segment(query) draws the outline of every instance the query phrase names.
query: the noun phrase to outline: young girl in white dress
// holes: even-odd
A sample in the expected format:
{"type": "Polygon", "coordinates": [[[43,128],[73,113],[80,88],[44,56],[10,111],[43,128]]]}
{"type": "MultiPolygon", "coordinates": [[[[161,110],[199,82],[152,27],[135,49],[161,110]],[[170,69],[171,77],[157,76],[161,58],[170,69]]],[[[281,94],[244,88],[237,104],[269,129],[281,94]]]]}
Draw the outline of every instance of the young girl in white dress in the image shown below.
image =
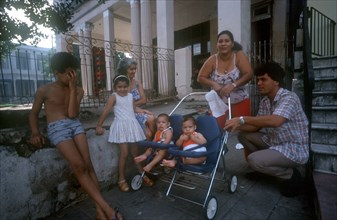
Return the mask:
{"type": "MultiPolygon", "coordinates": [[[[148,111],[134,106],[132,94],[128,92],[129,84],[129,80],[126,76],[122,75],[117,75],[113,80],[114,88],[115,92],[109,97],[101,115],[98,121],[96,128],[96,134],[101,136],[104,132],[104,128],[101,127],[107,115],[113,107],[114,114],[114,118],[110,128],[110,131],[108,141],[109,142],[118,144],[120,149],[119,168],[119,179],[118,184],[120,191],[126,192],[130,190],[125,178],[125,166],[128,154],[128,144],[131,148],[130,151],[133,157],[137,156],[137,142],[140,141],[145,140],[146,138],[142,129],[135,117],[135,112],[144,113],[148,111]]],[[[137,166],[137,170],[141,173],[143,170],[140,165],[135,165],[137,166]]]]}

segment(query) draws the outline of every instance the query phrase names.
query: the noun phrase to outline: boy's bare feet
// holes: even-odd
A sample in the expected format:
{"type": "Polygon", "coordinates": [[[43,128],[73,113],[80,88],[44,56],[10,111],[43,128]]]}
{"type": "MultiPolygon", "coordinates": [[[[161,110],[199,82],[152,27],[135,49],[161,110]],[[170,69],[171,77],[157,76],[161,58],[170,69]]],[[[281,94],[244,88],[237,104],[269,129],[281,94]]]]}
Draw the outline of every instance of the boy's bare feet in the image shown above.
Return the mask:
{"type": "Polygon", "coordinates": [[[103,210],[98,206],[97,205],[96,212],[96,218],[97,220],[100,219],[106,219],[106,217],[103,210]]]}
{"type": "Polygon", "coordinates": [[[137,163],[139,163],[147,159],[147,156],[143,154],[140,155],[134,158],[134,161],[137,163]]]}
{"type": "Polygon", "coordinates": [[[112,216],[109,216],[108,219],[111,219],[116,220],[114,219],[119,220],[123,220],[124,218],[120,212],[119,211],[117,207],[115,207],[114,209],[113,207],[113,212],[112,216]]]}
{"type": "Polygon", "coordinates": [[[162,162],[163,165],[169,167],[174,168],[177,162],[176,160],[167,160],[163,159],[162,162]]]}

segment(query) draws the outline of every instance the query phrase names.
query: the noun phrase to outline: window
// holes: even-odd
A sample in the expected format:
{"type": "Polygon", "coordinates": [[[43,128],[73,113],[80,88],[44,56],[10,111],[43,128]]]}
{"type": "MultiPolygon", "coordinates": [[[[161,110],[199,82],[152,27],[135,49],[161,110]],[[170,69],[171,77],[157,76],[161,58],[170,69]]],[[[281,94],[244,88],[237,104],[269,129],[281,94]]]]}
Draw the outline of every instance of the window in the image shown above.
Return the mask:
{"type": "Polygon", "coordinates": [[[264,4],[259,6],[253,7],[251,17],[252,15],[252,22],[253,22],[266,19],[271,18],[271,8],[270,4],[264,4]]]}
{"type": "Polygon", "coordinates": [[[9,61],[8,57],[3,57],[1,61],[1,68],[4,69],[9,69],[9,61]]]}
{"type": "Polygon", "coordinates": [[[38,71],[43,72],[47,72],[49,71],[49,67],[48,56],[45,54],[37,54],[36,57],[36,67],[38,71]]]}
{"type": "Polygon", "coordinates": [[[2,80],[0,83],[0,96],[3,97],[10,97],[15,95],[11,92],[13,91],[12,82],[11,80],[2,80]]]}
{"type": "Polygon", "coordinates": [[[15,82],[16,86],[17,96],[21,97],[32,96],[34,95],[35,90],[35,86],[33,81],[31,80],[16,80],[15,82]]]}
{"type": "Polygon", "coordinates": [[[200,55],[201,53],[201,43],[195,43],[197,44],[193,44],[193,56],[200,55]]]}
{"type": "Polygon", "coordinates": [[[17,69],[26,70],[30,70],[30,54],[25,52],[16,52],[16,65],[17,69]]]}
{"type": "Polygon", "coordinates": [[[207,53],[210,53],[211,51],[211,42],[209,41],[207,41],[207,53]]]}

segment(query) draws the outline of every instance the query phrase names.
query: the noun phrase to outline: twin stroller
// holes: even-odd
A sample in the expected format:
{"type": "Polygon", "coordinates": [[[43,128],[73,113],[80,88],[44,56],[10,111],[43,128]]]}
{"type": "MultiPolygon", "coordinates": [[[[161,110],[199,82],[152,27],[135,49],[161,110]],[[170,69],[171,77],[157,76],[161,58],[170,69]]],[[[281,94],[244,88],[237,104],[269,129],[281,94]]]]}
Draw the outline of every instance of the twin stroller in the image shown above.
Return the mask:
{"type": "MultiPolygon", "coordinates": [[[[204,208],[207,219],[213,219],[217,213],[218,203],[216,197],[212,195],[212,188],[215,181],[220,181],[225,184],[228,184],[228,188],[229,192],[234,193],[237,188],[237,177],[232,175],[228,178],[226,178],[225,171],[225,154],[228,152],[227,143],[229,133],[219,128],[216,118],[206,114],[205,115],[201,115],[196,118],[197,126],[197,131],[204,135],[207,141],[205,145],[200,145],[200,147],[206,147],[207,151],[205,152],[200,152],[184,150],[173,144],[164,144],[147,141],[141,141],[140,146],[163,149],[167,149],[170,156],[179,158],[180,157],[207,157],[206,162],[202,164],[193,165],[189,164],[183,164],[179,159],[178,161],[172,175],[168,178],[169,185],[165,196],[172,196],[195,204],[200,205],[204,208]],[[197,188],[196,181],[190,182],[186,181],[185,178],[179,178],[181,175],[199,179],[207,180],[207,182],[202,180],[203,185],[207,185],[205,197],[201,203],[182,196],[183,193],[173,193],[175,187],[192,190],[197,188]],[[222,168],[218,166],[222,160],[222,168]],[[221,175],[219,178],[219,172],[221,175]]],[[[181,115],[173,114],[174,112],[185,99],[191,96],[200,95],[205,95],[205,92],[195,92],[185,96],[169,114],[171,126],[173,129],[173,138],[175,142],[181,133],[181,131],[183,116],[181,115]]],[[[132,190],[138,190],[142,184],[144,173],[134,177],[131,183],[132,190]]],[[[230,99],[229,102],[229,114],[230,112],[230,99]]],[[[168,176],[169,172],[164,172],[168,176]]],[[[163,181],[165,181],[165,176],[163,176],[163,181]]]]}

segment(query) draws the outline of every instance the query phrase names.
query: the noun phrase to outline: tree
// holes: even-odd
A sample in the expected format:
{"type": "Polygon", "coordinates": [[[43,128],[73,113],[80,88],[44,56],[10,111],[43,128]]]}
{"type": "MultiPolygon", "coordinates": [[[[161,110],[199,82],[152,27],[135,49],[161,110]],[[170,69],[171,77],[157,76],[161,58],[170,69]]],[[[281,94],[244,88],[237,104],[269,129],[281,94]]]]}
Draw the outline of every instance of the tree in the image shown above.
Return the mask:
{"type": "MultiPolygon", "coordinates": [[[[71,18],[73,17],[74,5],[83,3],[90,0],[65,0],[58,2],[54,2],[51,6],[47,0],[0,0],[0,7],[0,56],[14,48],[16,44],[21,44],[25,41],[30,39],[34,46],[39,42],[41,37],[47,37],[39,29],[39,25],[49,28],[57,34],[60,33],[65,33],[71,30],[73,26],[70,22],[71,18]],[[13,9],[22,10],[27,18],[30,22],[18,20],[9,16],[8,12],[13,9]],[[14,44],[13,40],[19,43],[14,44]]],[[[98,0],[98,4],[104,3],[106,0],[98,0]]]]}

